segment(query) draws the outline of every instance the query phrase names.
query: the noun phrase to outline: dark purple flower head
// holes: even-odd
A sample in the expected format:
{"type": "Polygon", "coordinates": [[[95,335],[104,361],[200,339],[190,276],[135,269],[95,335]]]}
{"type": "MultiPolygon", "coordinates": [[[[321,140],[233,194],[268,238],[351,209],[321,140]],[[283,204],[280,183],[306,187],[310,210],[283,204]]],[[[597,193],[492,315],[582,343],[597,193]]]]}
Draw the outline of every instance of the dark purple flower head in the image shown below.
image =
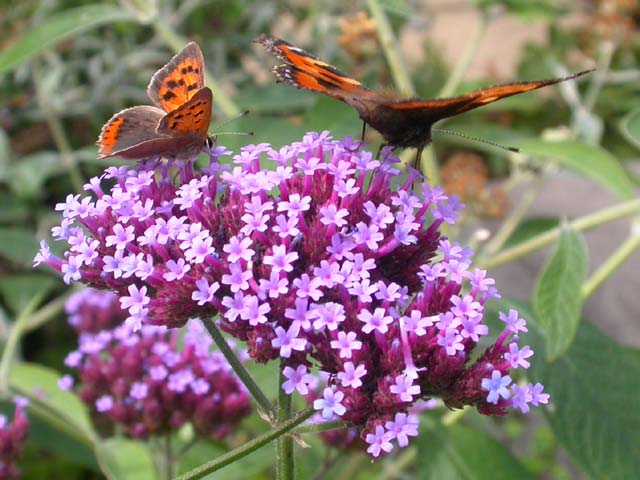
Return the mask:
{"type": "MultiPolygon", "coordinates": [[[[250,398],[219,352],[211,350],[212,341],[198,320],[188,322],[182,339],[178,330],[169,330],[163,326],[144,325],[135,333],[129,324],[123,324],[112,330],[80,332],[78,349],[67,357],[66,365],[78,371],[77,390],[82,400],[98,413],[123,426],[128,435],[138,438],[174,431],[186,422],[191,422],[198,436],[216,439],[225,437],[242,418],[250,412],[250,398]]],[[[123,321],[123,313],[114,294],[87,289],[86,293],[78,293],[68,301],[67,310],[71,311],[76,325],[91,325],[89,316],[94,316],[95,298],[101,298],[106,306],[100,318],[123,321]]],[[[74,381],[68,374],[59,380],[60,389],[70,390],[74,381]]]]}
{"type": "MultiPolygon", "coordinates": [[[[227,171],[217,167],[215,154],[210,167],[198,172],[190,162],[176,175],[163,169],[153,177],[147,172],[110,168],[102,181],[91,181],[96,200],[70,196],[61,206],[63,223],[53,234],[71,245],[63,259],[52,256],[45,244],[36,259],[62,272],[66,282],[77,281],[116,291],[129,314],[126,323],[137,329],[148,323],[182,327],[190,317],[216,318],[221,329],[247,343],[249,356],[260,362],[283,358],[286,362],[284,391],[307,393],[324,419],[337,417],[359,430],[373,456],[389,451],[394,445],[405,446],[415,430],[414,417],[407,416],[414,403],[437,396],[449,407],[475,406],[481,413],[502,415],[513,404],[510,368],[527,366],[531,350],[517,345],[516,333],[527,328],[515,312],[503,317],[507,328],[483,354],[471,356],[481,337],[489,333],[483,321],[485,301],[498,295],[485,271],[471,269],[471,251],[440,236],[441,223],[455,223],[460,205],[437,187],[410,188],[416,175],[402,176],[393,164],[399,161],[386,150],[379,161],[350,139],[339,143],[325,133],[309,133],[300,141],[276,151],[266,144],[245,146],[227,171]],[[313,390],[310,371],[317,367],[325,374],[319,393],[313,390]]],[[[174,378],[172,385],[182,386],[187,380],[174,378]]],[[[532,394],[523,398],[526,403],[534,403],[532,394]]]]}
{"type": "Polygon", "coordinates": [[[14,399],[15,406],[13,419],[10,423],[6,416],[0,414],[0,479],[16,479],[20,477],[20,471],[17,465],[17,461],[21,453],[28,433],[29,423],[24,410],[28,402],[22,397],[18,397],[14,399]]]}

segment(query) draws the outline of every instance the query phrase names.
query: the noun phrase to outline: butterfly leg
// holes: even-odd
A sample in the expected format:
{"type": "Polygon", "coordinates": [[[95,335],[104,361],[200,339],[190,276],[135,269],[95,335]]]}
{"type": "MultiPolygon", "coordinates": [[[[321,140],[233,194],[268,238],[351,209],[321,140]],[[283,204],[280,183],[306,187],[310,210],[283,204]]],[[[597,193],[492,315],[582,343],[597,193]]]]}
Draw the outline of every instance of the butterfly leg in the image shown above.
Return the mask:
{"type": "Polygon", "coordinates": [[[419,170],[420,165],[420,161],[421,157],[424,147],[418,147],[416,152],[416,156],[413,165],[412,165],[414,169],[419,170]]]}
{"type": "Polygon", "coordinates": [[[382,149],[388,145],[387,143],[381,143],[378,149],[375,157],[376,159],[380,159],[380,156],[382,149]]]}
{"type": "Polygon", "coordinates": [[[361,141],[364,143],[365,134],[366,130],[366,122],[363,121],[361,137],[361,141]]]}

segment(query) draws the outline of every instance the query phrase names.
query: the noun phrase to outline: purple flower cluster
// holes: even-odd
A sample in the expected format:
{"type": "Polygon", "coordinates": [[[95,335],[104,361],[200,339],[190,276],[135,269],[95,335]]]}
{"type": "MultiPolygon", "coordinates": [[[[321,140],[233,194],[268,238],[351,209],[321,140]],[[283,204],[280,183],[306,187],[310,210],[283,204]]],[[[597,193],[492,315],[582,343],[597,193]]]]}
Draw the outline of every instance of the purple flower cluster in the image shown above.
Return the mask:
{"type": "Polygon", "coordinates": [[[472,351],[489,330],[483,322],[485,302],[498,294],[485,271],[471,268],[471,251],[440,236],[442,222],[454,223],[460,206],[439,188],[424,185],[412,191],[415,171],[404,177],[394,166],[397,159],[385,151],[381,162],[351,139],[335,141],[325,132],[306,134],[302,140],[276,150],[265,144],[245,146],[233,159],[233,166],[225,171],[217,162],[224,149],[213,152],[209,166],[198,171],[189,162],[176,174],[165,168],[155,171],[110,168],[102,178],[93,179],[87,187],[96,197],[71,196],[57,208],[63,212],[63,223],[53,231],[54,237],[70,244],[64,259],[53,256],[44,243],[35,262],[45,262],[63,273],[66,282],[77,281],[116,291],[129,314],[126,323],[137,329],[146,323],[182,326],[191,316],[206,319],[217,316],[219,327],[248,344],[249,355],[259,362],[284,359],[284,392],[314,396],[315,370],[326,373],[322,393],[312,401],[323,419],[341,418],[348,426],[357,427],[372,456],[408,445],[408,437],[417,435],[417,417],[409,412],[416,401],[439,396],[449,408],[473,405],[482,413],[502,416],[509,405],[525,410],[549,399],[539,386],[512,386],[509,369],[526,368],[532,349],[518,346],[518,333],[527,329],[515,310],[502,317],[506,326],[495,342],[479,356],[472,351]]]}
{"type": "Polygon", "coordinates": [[[16,463],[22,451],[23,445],[28,434],[29,424],[27,417],[24,411],[27,401],[21,397],[16,397],[13,421],[10,423],[6,416],[0,414],[0,480],[15,479],[21,475],[16,463]]]}
{"type": "MultiPolygon", "coordinates": [[[[212,341],[198,320],[188,322],[185,334],[180,337],[180,331],[162,326],[145,325],[135,333],[128,324],[122,324],[112,330],[92,331],[92,319],[84,316],[94,314],[96,303],[107,306],[100,318],[106,323],[124,318],[115,294],[86,289],[71,297],[66,305],[70,322],[77,330],[79,325],[89,326],[89,331],[79,331],[79,348],[68,355],[64,364],[78,371],[78,395],[96,412],[123,426],[127,434],[138,439],[174,431],[189,421],[198,436],[219,440],[229,434],[237,423],[250,413],[250,397],[228,366],[223,356],[210,348],[212,341]]],[[[59,380],[60,388],[69,389],[73,386],[72,376],[66,375],[59,380]]]]}

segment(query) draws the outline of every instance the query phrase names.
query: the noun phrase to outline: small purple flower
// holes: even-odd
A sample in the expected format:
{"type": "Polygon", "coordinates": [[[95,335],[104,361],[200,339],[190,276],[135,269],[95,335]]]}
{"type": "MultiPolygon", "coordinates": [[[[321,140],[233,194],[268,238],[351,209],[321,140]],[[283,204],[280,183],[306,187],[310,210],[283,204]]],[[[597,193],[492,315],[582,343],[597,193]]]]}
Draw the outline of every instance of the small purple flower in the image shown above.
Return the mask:
{"type": "Polygon", "coordinates": [[[101,413],[105,413],[111,410],[114,404],[113,399],[110,395],[103,395],[96,400],[95,405],[96,410],[101,413]]]}
{"type": "Polygon", "coordinates": [[[356,368],[352,362],[346,362],[344,365],[344,371],[338,373],[337,377],[343,387],[347,387],[355,389],[359,388],[364,383],[359,379],[365,376],[367,372],[365,367],[363,364],[359,364],[356,368]]]}
{"type": "Polygon", "coordinates": [[[309,385],[313,383],[314,377],[308,373],[308,368],[304,365],[299,365],[295,370],[288,366],[283,369],[283,374],[287,381],[283,382],[282,387],[286,394],[291,394],[296,389],[300,395],[305,395],[309,393],[309,385]]]}
{"type": "Polygon", "coordinates": [[[489,391],[487,398],[488,403],[497,404],[500,398],[509,399],[511,395],[511,393],[507,387],[512,381],[509,375],[502,376],[501,372],[498,370],[493,370],[490,380],[486,378],[482,380],[482,388],[489,391]]]}
{"type": "Polygon", "coordinates": [[[384,425],[388,433],[392,434],[397,441],[399,447],[403,448],[407,446],[409,442],[408,436],[418,436],[418,416],[404,413],[397,413],[395,416],[394,421],[389,421],[384,425]]]}
{"type": "Polygon", "coordinates": [[[390,433],[385,431],[381,425],[377,425],[375,429],[375,433],[370,433],[366,435],[365,441],[370,445],[367,449],[367,453],[371,454],[374,457],[378,457],[383,452],[388,453],[394,448],[390,441],[393,437],[390,433]]]}
{"type": "Polygon", "coordinates": [[[358,319],[365,324],[362,328],[363,332],[368,334],[374,331],[384,334],[388,331],[389,325],[393,322],[393,318],[391,316],[387,315],[385,309],[381,308],[376,308],[373,314],[367,310],[364,309],[359,312],[358,319]]]}
{"type": "Polygon", "coordinates": [[[518,344],[515,342],[509,343],[509,352],[504,355],[509,362],[512,368],[520,368],[527,369],[530,367],[530,363],[526,359],[531,357],[534,353],[529,346],[525,346],[521,349],[518,348],[518,344]]]}
{"type": "Polygon", "coordinates": [[[340,391],[334,390],[328,387],[323,390],[323,398],[315,400],[313,404],[314,409],[321,410],[321,415],[325,420],[329,420],[336,416],[342,416],[347,410],[341,402],[344,398],[344,393],[340,391]]]}

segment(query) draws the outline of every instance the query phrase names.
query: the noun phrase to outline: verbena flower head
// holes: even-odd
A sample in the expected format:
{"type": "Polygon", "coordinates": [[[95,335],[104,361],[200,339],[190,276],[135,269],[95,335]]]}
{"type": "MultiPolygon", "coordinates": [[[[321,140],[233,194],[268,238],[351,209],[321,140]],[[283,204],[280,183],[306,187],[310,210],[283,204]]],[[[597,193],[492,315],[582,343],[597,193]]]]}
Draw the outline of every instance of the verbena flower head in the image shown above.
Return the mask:
{"type": "Polygon", "coordinates": [[[26,414],[24,410],[28,402],[23,397],[16,397],[14,400],[15,406],[13,420],[10,422],[6,416],[0,414],[0,480],[20,478],[20,471],[17,465],[17,461],[22,451],[24,443],[28,434],[29,424],[26,414]]]}
{"type": "Polygon", "coordinates": [[[159,172],[113,168],[87,186],[94,197],[71,196],[57,208],[63,212],[63,223],[54,230],[54,236],[70,245],[63,259],[53,256],[44,244],[37,258],[62,272],[66,282],[77,281],[116,291],[129,314],[126,323],[136,329],[145,324],[183,325],[191,317],[216,318],[221,329],[247,343],[249,355],[259,362],[285,359],[283,390],[307,395],[323,419],[339,418],[357,429],[374,457],[408,443],[408,438],[417,434],[417,419],[409,411],[418,400],[439,396],[448,407],[475,406],[481,413],[501,415],[509,405],[525,410],[529,404],[546,402],[531,386],[514,386],[508,370],[526,367],[531,350],[518,345],[517,333],[527,329],[515,310],[504,317],[506,328],[480,356],[472,351],[489,330],[483,322],[485,302],[498,294],[485,271],[470,268],[472,252],[440,236],[439,228],[444,222],[455,223],[460,205],[437,187],[411,188],[416,172],[404,176],[393,166],[397,159],[385,151],[381,162],[351,139],[336,142],[326,132],[306,134],[302,140],[276,150],[266,144],[245,146],[229,170],[220,169],[215,151],[207,168],[195,171],[189,163],[176,175],[163,168],[159,172]],[[325,373],[321,394],[314,394],[315,369],[325,373]]]}
{"type": "MultiPolygon", "coordinates": [[[[77,390],[80,397],[96,414],[124,427],[125,433],[131,437],[144,438],[176,430],[189,421],[198,436],[219,440],[229,434],[240,420],[250,413],[250,397],[228,366],[223,356],[210,348],[212,342],[199,321],[193,320],[188,323],[183,337],[177,329],[170,330],[163,326],[145,325],[135,333],[128,324],[122,324],[115,329],[96,332],[79,330],[79,348],[68,355],[65,364],[78,372],[77,390]]],[[[111,321],[124,318],[115,294],[87,289],[69,298],[67,305],[69,320],[77,329],[79,325],[90,326],[95,304],[101,302],[107,306],[100,317],[106,321],[111,317],[111,321]],[[114,297],[109,302],[106,296],[114,297]]],[[[64,389],[72,389],[74,381],[70,375],[60,378],[59,386],[64,389]]]]}

